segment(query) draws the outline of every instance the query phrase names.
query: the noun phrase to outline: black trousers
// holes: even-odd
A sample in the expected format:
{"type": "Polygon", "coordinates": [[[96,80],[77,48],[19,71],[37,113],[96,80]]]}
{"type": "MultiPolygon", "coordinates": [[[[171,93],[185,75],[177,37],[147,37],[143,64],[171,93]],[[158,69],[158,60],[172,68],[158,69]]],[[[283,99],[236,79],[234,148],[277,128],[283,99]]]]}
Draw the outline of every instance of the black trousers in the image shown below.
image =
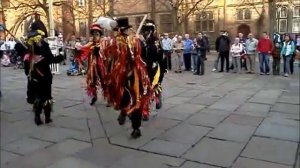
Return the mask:
{"type": "Polygon", "coordinates": [[[293,56],[290,60],[290,71],[292,75],[294,71],[294,65],[295,57],[293,56]]]}
{"type": "Polygon", "coordinates": [[[224,61],[226,61],[226,71],[229,71],[229,51],[223,51],[225,52],[221,52],[219,53],[221,58],[221,71],[224,71],[224,61]]]}
{"type": "Polygon", "coordinates": [[[164,50],[163,53],[164,56],[163,63],[166,68],[166,69],[171,70],[172,68],[171,53],[171,51],[164,50]]]}
{"type": "Polygon", "coordinates": [[[132,128],[135,129],[139,129],[141,125],[142,119],[142,111],[138,109],[138,110],[133,111],[130,117],[132,124],[132,128]]]}
{"type": "Polygon", "coordinates": [[[185,66],[185,70],[189,71],[191,68],[191,53],[185,53],[187,54],[183,54],[184,62],[185,66]]]}
{"type": "Polygon", "coordinates": [[[202,56],[198,56],[197,61],[197,69],[196,73],[202,75],[205,73],[205,60],[206,56],[204,55],[200,55],[202,56]]]}
{"type": "Polygon", "coordinates": [[[273,71],[273,75],[279,75],[280,73],[280,58],[274,58],[273,61],[272,67],[273,71]]]}

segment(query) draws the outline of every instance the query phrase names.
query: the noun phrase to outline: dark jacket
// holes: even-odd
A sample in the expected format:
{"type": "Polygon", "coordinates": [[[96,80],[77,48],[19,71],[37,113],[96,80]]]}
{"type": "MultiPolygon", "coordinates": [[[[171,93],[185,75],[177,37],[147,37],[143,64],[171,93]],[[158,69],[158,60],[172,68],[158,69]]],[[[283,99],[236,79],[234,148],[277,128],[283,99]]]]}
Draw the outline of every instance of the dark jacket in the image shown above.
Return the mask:
{"type": "MultiPolygon", "coordinates": [[[[39,46],[35,44],[33,46],[33,50],[35,55],[40,55],[44,58],[41,61],[35,64],[32,72],[31,73],[32,78],[33,78],[41,82],[47,82],[52,83],[52,78],[53,78],[50,67],[49,65],[53,63],[58,63],[64,60],[62,56],[58,56],[54,57],[51,51],[48,43],[44,41],[42,41],[42,45],[40,46],[39,46]]],[[[25,71],[29,72],[29,67],[26,67],[25,71]]]]}
{"type": "Polygon", "coordinates": [[[202,39],[198,38],[197,41],[197,48],[200,53],[201,56],[205,56],[205,54],[208,48],[208,46],[207,42],[205,38],[200,38],[202,39]]]}
{"type": "Polygon", "coordinates": [[[230,43],[231,43],[229,38],[226,36],[222,35],[218,37],[216,41],[216,51],[219,52],[229,52],[230,50],[230,43]]]}

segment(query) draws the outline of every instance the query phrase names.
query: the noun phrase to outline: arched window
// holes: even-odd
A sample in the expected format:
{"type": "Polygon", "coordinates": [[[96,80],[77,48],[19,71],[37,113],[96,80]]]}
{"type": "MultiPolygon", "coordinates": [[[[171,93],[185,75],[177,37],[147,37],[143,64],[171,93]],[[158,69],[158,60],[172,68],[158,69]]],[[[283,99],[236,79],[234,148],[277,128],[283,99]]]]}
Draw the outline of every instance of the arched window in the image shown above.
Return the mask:
{"type": "Polygon", "coordinates": [[[277,16],[276,14],[277,20],[277,29],[279,33],[286,33],[287,31],[288,26],[287,25],[288,9],[286,6],[281,7],[277,8],[277,16]]]}
{"type": "Polygon", "coordinates": [[[213,32],[214,30],[214,16],[213,12],[201,12],[203,13],[196,14],[195,25],[197,33],[198,32],[213,32]]]}
{"type": "Polygon", "coordinates": [[[300,33],[300,6],[295,6],[293,10],[293,14],[292,29],[293,33],[300,33]]]}

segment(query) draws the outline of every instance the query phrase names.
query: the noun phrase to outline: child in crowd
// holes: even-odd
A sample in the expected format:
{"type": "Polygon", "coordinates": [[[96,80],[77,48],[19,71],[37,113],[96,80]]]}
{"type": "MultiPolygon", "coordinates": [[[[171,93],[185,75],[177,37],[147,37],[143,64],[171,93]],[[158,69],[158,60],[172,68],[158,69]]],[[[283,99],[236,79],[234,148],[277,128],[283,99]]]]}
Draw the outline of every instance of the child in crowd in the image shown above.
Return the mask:
{"type": "Polygon", "coordinates": [[[273,63],[272,70],[273,68],[273,75],[279,75],[280,73],[280,56],[281,48],[279,43],[277,42],[276,41],[275,46],[272,51],[273,63]]]}

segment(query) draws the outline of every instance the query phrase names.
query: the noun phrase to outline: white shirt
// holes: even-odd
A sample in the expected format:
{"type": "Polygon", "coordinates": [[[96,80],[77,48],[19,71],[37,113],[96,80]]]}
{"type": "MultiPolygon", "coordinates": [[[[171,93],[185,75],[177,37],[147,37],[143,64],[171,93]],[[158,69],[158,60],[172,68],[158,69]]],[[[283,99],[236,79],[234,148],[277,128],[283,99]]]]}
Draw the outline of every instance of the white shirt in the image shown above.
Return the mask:
{"type": "Polygon", "coordinates": [[[231,47],[231,51],[230,52],[232,53],[232,57],[240,57],[241,55],[242,50],[243,52],[243,44],[239,43],[237,44],[233,44],[231,47]]]}

